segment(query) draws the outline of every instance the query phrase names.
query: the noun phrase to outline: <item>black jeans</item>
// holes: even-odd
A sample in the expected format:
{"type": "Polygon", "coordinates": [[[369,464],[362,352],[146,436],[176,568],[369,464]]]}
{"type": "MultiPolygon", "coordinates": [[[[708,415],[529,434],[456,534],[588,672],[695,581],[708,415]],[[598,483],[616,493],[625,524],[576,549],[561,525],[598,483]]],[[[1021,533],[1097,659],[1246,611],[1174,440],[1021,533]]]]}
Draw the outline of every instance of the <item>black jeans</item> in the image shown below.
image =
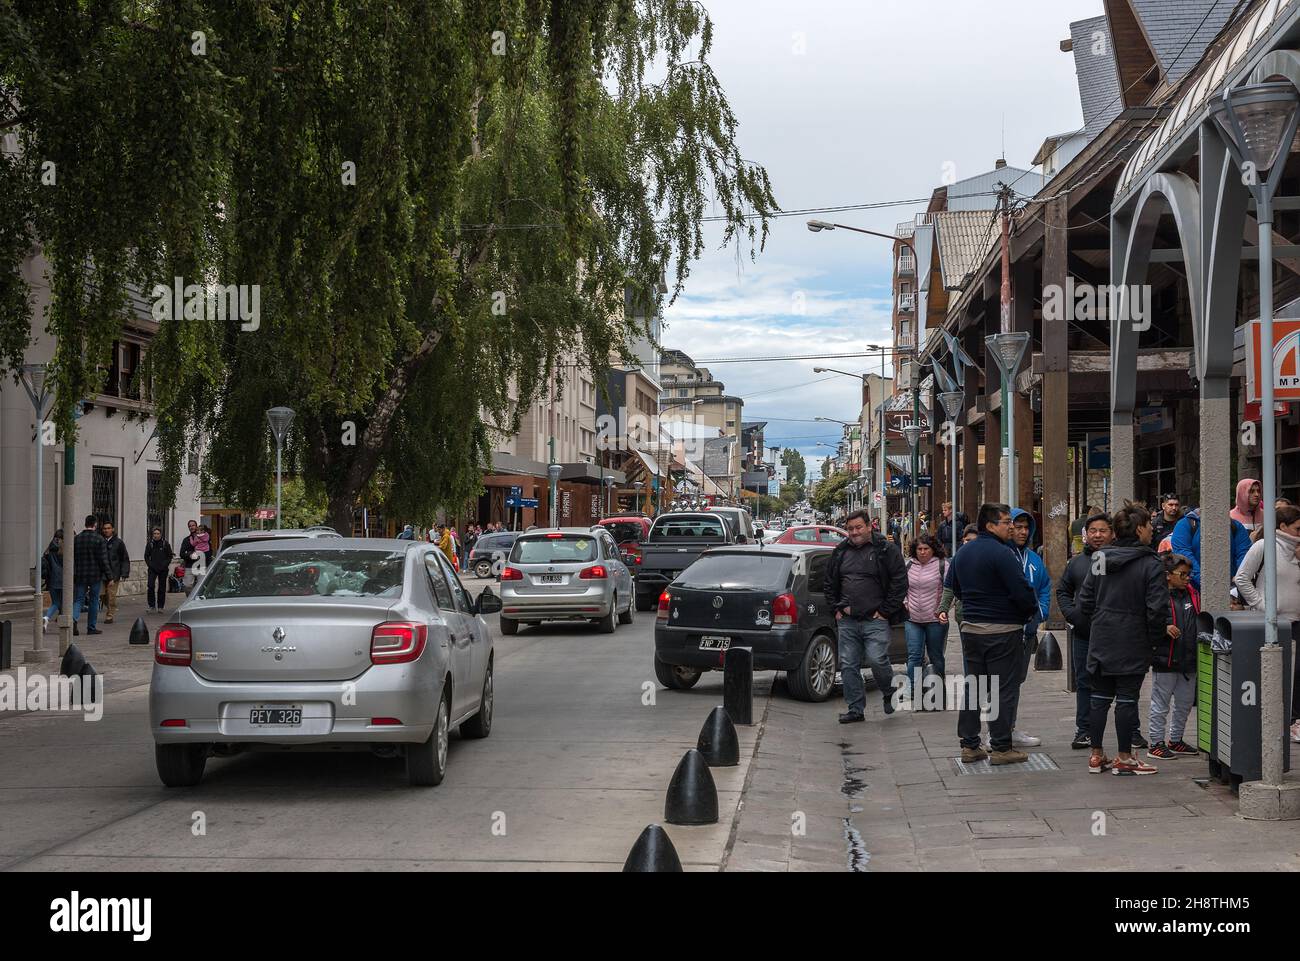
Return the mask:
{"type": "Polygon", "coordinates": [[[167,591],[168,577],[168,571],[158,572],[150,569],[148,573],[147,603],[150,608],[163,608],[167,591]]]}
{"type": "Polygon", "coordinates": [[[958,734],[962,747],[979,747],[981,723],[979,703],[972,703],[970,683],[973,678],[977,690],[990,692],[994,700],[989,706],[990,715],[988,723],[991,746],[997,752],[1011,749],[1012,726],[1019,694],[1024,638],[1023,629],[1018,629],[1000,634],[984,635],[961,632],[961,640],[967,679],[964,702],[958,716],[958,734]]]}
{"type": "Polygon", "coordinates": [[[1139,728],[1138,698],[1146,674],[1124,675],[1106,675],[1091,673],[1090,680],[1092,689],[1091,700],[1090,733],[1092,748],[1101,749],[1111,701],[1115,701],[1115,723],[1119,753],[1130,753],[1132,745],[1132,736],[1139,728]]]}

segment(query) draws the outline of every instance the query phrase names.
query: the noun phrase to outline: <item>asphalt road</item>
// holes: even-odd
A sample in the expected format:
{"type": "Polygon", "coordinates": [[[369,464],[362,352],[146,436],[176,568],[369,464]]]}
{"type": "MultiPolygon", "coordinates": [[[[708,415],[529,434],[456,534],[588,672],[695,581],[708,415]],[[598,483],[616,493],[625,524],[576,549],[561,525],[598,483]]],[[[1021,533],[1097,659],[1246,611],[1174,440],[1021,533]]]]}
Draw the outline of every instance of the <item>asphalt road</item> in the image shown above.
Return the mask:
{"type": "MultiPolygon", "coordinates": [[[[156,777],[148,719],[149,647],[125,647],[125,632],[143,602],[127,601],[109,635],[79,639],[110,680],[102,719],[91,723],[72,713],[0,713],[0,870],[475,869],[619,869],[642,827],[662,820],[665,792],[673,770],[721,695],[721,673],[706,677],[692,692],[667,692],[653,683],[653,613],[641,613],[611,636],[586,625],[550,625],[502,638],[490,617],[496,642],[496,708],[492,736],[479,742],[452,737],[448,777],[438,788],[410,788],[401,759],[381,759],[367,753],[255,754],[209,759],[204,781],[194,789],[166,789],[156,777]],[[654,703],[643,703],[648,681],[654,703]]],[[[687,869],[715,870],[723,859],[758,729],[741,728],[742,766],[714,771],[722,815],[716,826],[667,828],[687,869]]],[[[476,595],[485,584],[471,579],[466,586],[476,595]]]]}

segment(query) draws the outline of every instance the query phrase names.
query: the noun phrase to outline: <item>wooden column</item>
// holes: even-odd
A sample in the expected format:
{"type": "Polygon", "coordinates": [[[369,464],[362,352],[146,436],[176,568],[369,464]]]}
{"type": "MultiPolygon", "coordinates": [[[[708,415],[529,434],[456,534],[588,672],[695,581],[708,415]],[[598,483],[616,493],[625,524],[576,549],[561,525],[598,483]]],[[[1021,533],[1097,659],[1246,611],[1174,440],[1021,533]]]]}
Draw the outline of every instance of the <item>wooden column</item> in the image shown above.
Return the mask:
{"type": "MultiPolygon", "coordinates": [[[[1070,467],[1067,456],[1069,387],[1068,326],[1065,320],[1048,322],[1044,320],[1042,326],[1043,379],[1042,394],[1044,481],[1043,490],[1044,552],[1053,583],[1059,580],[1067,561],[1070,517],[1070,467]]],[[[1045,244],[1043,268],[1044,289],[1057,284],[1063,290],[1067,281],[1068,201],[1064,196],[1047,203],[1045,214],[1045,244]]],[[[1053,592],[1048,629],[1063,630],[1065,625],[1053,592]]]]}
{"type": "MultiPolygon", "coordinates": [[[[1015,407],[1015,437],[1010,439],[1012,449],[1016,454],[1017,485],[1013,505],[1028,510],[1033,509],[1034,444],[1035,428],[1033,411],[1028,397],[1013,389],[1010,394],[1015,407]]],[[[1012,330],[1029,332],[1032,338],[1034,331],[1033,311],[1035,299],[1041,293],[1036,289],[1033,256],[1027,253],[1021,260],[1013,264],[1012,271],[1013,292],[1012,313],[1012,330]]],[[[1029,370],[1032,361],[1033,346],[1032,339],[1023,356],[1020,371],[1029,370]]]]}

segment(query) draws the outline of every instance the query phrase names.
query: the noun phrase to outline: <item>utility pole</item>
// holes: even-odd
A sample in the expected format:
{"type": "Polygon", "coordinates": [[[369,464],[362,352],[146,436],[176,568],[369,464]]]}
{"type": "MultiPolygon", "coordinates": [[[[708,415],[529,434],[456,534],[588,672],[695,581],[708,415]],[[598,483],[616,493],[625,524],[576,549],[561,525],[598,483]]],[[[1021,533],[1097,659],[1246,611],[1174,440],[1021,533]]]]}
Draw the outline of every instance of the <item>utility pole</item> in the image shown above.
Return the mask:
{"type": "MultiPolygon", "coordinates": [[[[1010,189],[1006,184],[1000,184],[998,201],[1001,219],[1001,244],[1000,331],[1005,334],[1011,332],[1012,291],[1010,273],[1010,189]]],[[[1002,473],[1002,499],[1004,503],[1015,505],[1017,498],[1015,490],[1014,438],[1010,432],[1010,423],[1014,416],[1011,406],[1013,401],[1007,377],[1003,377],[1001,392],[1002,415],[999,419],[1001,431],[1001,445],[1003,454],[1002,473]]]]}

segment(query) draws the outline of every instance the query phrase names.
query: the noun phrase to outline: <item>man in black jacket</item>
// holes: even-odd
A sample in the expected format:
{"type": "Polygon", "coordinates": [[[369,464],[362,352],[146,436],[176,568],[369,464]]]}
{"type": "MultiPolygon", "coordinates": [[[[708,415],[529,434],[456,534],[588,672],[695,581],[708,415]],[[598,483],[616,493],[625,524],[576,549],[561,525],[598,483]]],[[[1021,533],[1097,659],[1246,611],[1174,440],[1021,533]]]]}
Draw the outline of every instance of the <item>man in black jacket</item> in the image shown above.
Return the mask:
{"type": "Polygon", "coordinates": [[[85,527],[75,538],[73,547],[74,579],[72,614],[74,633],[79,633],[77,625],[83,601],[88,605],[88,633],[93,636],[102,633],[97,627],[100,587],[110,574],[105,539],[96,529],[97,521],[95,515],[91,514],[85,517],[85,527]]]}
{"type": "MultiPolygon", "coordinates": [[[[937,528],[937,539],[946,552],[951,552],[954,526],[953,506],[951,502],[943,502],[941,506],[941,516],[937,528]]],[[[960,547],[960,539],[964,530],[968,525],[968,519],[965,514],[958,512],[955,519],[955,528],[958,539],[958,547],[960,547]]]]}
{"type": "Polygon", "coordinates": [[[174,553],[169,543],[163,538],[161,529],[155,526],[151,532],[151,537],[143,554],[148,576],[147,597],[149,611],[164,611],[171,561],[174,553]]]}
{"type": "Polygon", "coordinates": [[[824,591],[828,604],[836,612],[839,659],[847,711],[839,717],[840,724],[864,721],[865,695],[860,669],[864,659],[872,671],[887,714],[893,713],[893,669],[889,657],[890,623],[902,615],[907,591],[907,574],[901,551],[878,533],[872,533],[864,511],[849,514],[845,524],[848,537],[835,547],[827,566],[824,591]]]}
{"type": "Polygon", "coordinates": [[[1084,551],[1072,557],[1062,574],[1056,589],[1057,600],[1063,617],[1071,627],[1071,657],[1076,679],[1076,732],[1070,747],[1074,749],[1088,749],[1091,745],[1089,729],[1091,709],[1091,689],[1087,667],[1089,625],[1079,609],[1078,600],[1079,592],[1095,559],[1093,554],[1111,544],[1113,535],[1109,516],[1103,512],[1086,518],[1083,531],[1084,551]]]}
{"type": "Polygon", "coordinates": [[[1183,516],[1178,495],[1174,493],[1168,493],[1161,498],[1161,509],[1152,518],[1153,531],[1151,544],[1152,548],[1158,548],[1159,544],[1167,537],[1171,537],[1174,528],[1183,516]]]}
{"type": "Polygon", "coordinates": [[[105,521],[102,526],[102,534],[104,538],[109,572],[104,583],[104,592],[102,600],[106,608],[106,623],[114,622],[117,606],[117,596],[121,581],[129,577],[130,569],[129,553],[123,540],[117,535],[112,521],[105,521]]]}

